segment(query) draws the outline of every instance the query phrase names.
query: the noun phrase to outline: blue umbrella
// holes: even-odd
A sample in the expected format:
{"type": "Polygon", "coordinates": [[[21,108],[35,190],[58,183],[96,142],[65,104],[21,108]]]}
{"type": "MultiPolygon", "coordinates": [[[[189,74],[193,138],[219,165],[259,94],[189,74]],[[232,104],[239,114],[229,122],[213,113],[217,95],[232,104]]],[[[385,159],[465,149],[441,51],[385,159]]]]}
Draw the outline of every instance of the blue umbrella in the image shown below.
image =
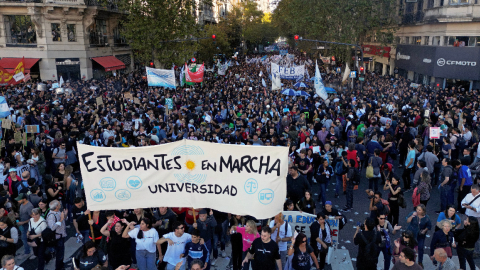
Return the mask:
{"type": "Polygon", "coordinates": [[[294,96],[296,95],[296,91],[295,91],[292,89],[284,89],[281,94],[290,96],[294,96]]]}
{"type": "Polygon", "coordinates": [[[309,94],[304,91],[296,91],[295,95],[298,96],[303,96],[308,97],[311,95],[309,94]]]}
{"type": "Polygon", "coordinates": [[[333,88],[327,87],[325,87],[326,92],[329,93],[336,93],[336,92],[333,88]]]}
{"type": "Polygon", "coordinates": [[[299,88],[300,87],[304,87],[304,88],[308,86],[306,84],[302,82],[299,82],[297,83],[293,86],[299,88]]]}

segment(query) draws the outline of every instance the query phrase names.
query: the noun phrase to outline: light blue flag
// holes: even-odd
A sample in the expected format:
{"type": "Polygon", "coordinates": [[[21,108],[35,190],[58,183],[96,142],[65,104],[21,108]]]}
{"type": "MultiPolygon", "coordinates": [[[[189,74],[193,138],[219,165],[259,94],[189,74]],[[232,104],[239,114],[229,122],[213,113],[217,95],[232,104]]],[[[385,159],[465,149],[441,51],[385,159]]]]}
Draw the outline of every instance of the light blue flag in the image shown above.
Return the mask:
{"type": "Polygon", "coordinates": [[[5,118],[10,115],[10,110],[6,100],[3,96],[0,96],[0,118],[5,118]]]}
{"type": "Polygon", "coordinates": [[[315,77],[314,81],[314,85],[316,92],[316,94],[325,100],[328,99],[328,95],[323,84],[320,72],[318,67],[318,63],[316,61],[315,77]]]}
{"type": "Polygon", "coordinates": [[[157,69],[146,67],[148,86],[164,87],[169,88],[175,88],[175,75],[174,70],[157,69]]]}
{"type": "Polygon", "coordinates": [[[262,83],[263,87],[267,87],[265,80],[262,78],[262,83]]]}

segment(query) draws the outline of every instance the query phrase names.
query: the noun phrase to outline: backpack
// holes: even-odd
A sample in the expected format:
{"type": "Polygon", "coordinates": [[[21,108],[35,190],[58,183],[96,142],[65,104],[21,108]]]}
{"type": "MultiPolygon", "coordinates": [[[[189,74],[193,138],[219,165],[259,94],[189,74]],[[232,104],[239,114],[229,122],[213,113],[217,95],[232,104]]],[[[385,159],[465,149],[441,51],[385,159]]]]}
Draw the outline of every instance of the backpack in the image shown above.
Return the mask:
{"type": "Polygon", "coordinates": [[[338,175],[343,175],[345,170],[344,171],[344,166],[343,161],[340,160],[339,162],[338,160],[335,166],[335,173],[338,175]]]}
{"type": "Polygon", "coordinates": [[[28,193],[30,190],[28,186],[28,182],[27,184],[26,181],[22,180],[23,181],[17,181],[17,183],[15,183],[15,188],[18,190],[18,194],[25,193],[23,194],[28,194],[28,193]]]}
{"type": "Polygon", "coordinates": [[[417,194],[418,188],[419,187],[416,187],[413,192],[412,197],[412,202],[414,207],[418,206],[420,203],[420,193],[417,194]]]}
{"type": "Polygon", "coordinates": [[[457,138],[455,145],[456,148],[458,149],[462,149],[462,150],[466,148],[466,142],[463,136],[456,136],[457,138]]]}
{"type": "Polygon", "coordinates": [[[379,247],[376,243],[377,235],[377,230],[374,230],[374,236],[371,242],[368,242],[362,231],[360,234],[363,240],[366,244],[364,251],[365,251],[364,255],[367,261],[371,261],[376,260],[378,259],[379,251],[379,247]]]}
{"type": "Polygon", "coordinates": [[[384,213],[387,217],[388,216],[390,212],[390,208],[388,200],[386,200],[382,198],[381,197],[381,201],[384,207],[384,213]]]}
{"type": "MultiPolygon", "coordinates": [[[[51,228],[47,226],[48,227],[41,232],[41,236],[44,242],[47,247],[53,247],[55,246],[57,241],[56,238],[56,232],[54,232],[51,228]]],[[[54,213],[55,222],[57,222],[57,218],[54,213]]],[[[49,214],[48,213],[47,218],[51,213],[50,211],[49,214]]]]}

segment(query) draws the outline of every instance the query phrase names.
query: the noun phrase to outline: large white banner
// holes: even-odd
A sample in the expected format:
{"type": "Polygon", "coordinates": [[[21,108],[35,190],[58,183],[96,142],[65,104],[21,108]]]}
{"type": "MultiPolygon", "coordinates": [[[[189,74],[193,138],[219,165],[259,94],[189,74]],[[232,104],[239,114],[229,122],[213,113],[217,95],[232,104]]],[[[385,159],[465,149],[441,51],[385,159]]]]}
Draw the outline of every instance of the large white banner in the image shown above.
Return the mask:
{"type": "MultiPolygon", "coordinates": [[[[308,213],[296,211],[283,211],[284,220],[288,222],[290,226],[294,229],[299,233],[301,232],[305,234],[309,239],[311,236],[310,227],[312,223],[317,222],[316,216],[308,213]]],[[[338,237],[340,220],[332,218],[332,219],[327,218],[326,223],[327,221],[330,226],[332,242],[332,246],[338,244],[338,237]]]]}
{"type": "Polygon", "coordinates": [[[292,67],[286,67],[280,66],[272,62],[271,65],[271,73],[274,74],[280,75],[281,80],[282,79],[288,79],[295,80],[299,79],[304,76],[305,70],[305,69],[304,65],[292,67]]]}
{"type": "Polygon", "coordinates": [[[167,69],[157,69],[146,67],[147,78],[148,82],[148,86],[164,87],[169,88],[175,88],[175,73],[173,69],[165,70],[167,69]]]}
{"type": "Polygon", "coordinates": [[[88,208],[92,210],[104,210],[161,207],[181,207],[212,208],[220,211],[242,215],[251,215],[259,219],[269,218],[281,212],[286,196],[286,180],[288,165],[288,147],[243,146],[220,144],[188,140],[182,141],[156,146],[132,148],[112,148],[96,147],[78,144],[80,162],[88,208]]]}

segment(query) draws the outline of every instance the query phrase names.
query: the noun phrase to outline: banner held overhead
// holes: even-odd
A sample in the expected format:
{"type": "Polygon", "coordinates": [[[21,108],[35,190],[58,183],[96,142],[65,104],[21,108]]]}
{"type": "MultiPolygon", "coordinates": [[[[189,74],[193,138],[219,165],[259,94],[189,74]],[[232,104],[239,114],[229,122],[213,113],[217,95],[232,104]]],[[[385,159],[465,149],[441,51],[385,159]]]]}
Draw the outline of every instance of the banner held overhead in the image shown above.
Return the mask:
{"type": "Polygon", "coordinates": [[[147,78],[148,82],[148,86],[162,87],[171,88],[175,88],[175,71],[172,69],[167,70],[165,69],[157,69],[146,67],[147,78]]]}
{"type": "Polygon", "coordinates": [[[281,212],[286,195],[286,180],[288,165],[288,147],[280,147],[218,145],[199,141],[184,140],[157,146],[122,149],[96,147],[78,144],[79,154],[87,201],[90,211],[104,210],[161,207],[182,207],[211,208],[224,212],[253,216],[259,219],[269,218],[281,212]]]}

